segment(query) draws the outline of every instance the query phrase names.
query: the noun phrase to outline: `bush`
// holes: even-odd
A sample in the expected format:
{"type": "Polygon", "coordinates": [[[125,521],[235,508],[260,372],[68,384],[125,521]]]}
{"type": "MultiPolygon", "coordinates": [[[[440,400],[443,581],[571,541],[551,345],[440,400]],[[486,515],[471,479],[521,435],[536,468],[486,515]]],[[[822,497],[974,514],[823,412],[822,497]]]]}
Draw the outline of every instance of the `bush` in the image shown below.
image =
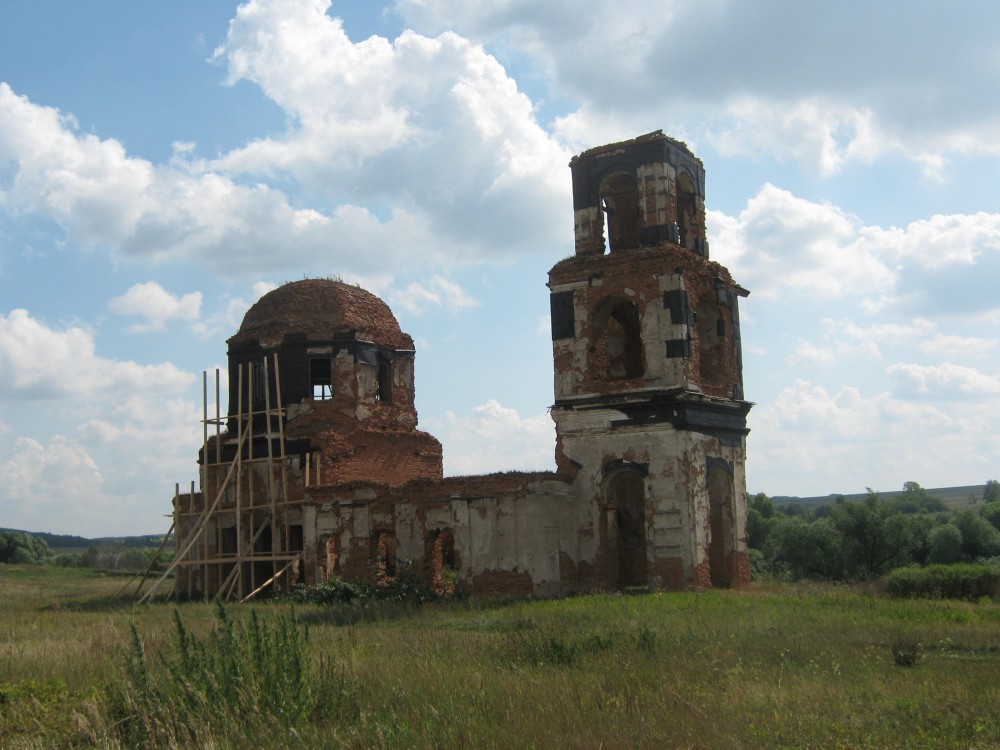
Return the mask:
{"type": "Polygon", "coordinates": [[[1000,569],[986,564],[957,564],[953,565],[931,565],[925,568],[909,567],[895,569],[886,578],[886,591],[891,596],[902,598],[939,598],[977,600],[982,597],[995,597],[1000,595],[1000,569]]]}
{"type": "Polygon", "coordinates": [[[53,562],[57,567],[81,567],[81,555],[78,553],[64,553],[56,556],[53,562]]]}
{"type": "Polygon", "coordinates": [[[919,641],[911,635],[895,634],[890,639],[890,651],[895,665],[902,667],[915,667],[919,662],[921,657],[922,647],[919,641]]]}
{"type": "Polygon", "coordinates": [[[398,575],[388,580],[385,586],[362,582],[348,582],[336,578],[307,585],[300,585],[286,591],[278,592],[278,598],[295,603],[324,605],[343,604],[353,604],[362,605],[373,601],[392,602],[406,604],[422,604],[442,597],[428,587],[405,567],[398,575]]]}
{"type": "Polygon", "coordinates": [[[375,597],[375,588],[372,584],[347,582],[339,579],[332,579],[308,585],[300,585],[280,594],[280,598],[297,603],[323,605],[368,601],[375,597]]]}

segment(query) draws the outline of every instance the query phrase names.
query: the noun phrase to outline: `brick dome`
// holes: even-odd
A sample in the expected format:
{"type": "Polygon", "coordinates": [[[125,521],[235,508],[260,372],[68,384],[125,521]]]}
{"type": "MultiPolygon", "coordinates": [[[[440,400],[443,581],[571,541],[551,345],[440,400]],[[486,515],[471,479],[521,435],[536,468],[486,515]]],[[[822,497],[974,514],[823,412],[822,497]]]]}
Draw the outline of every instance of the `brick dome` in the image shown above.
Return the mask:
{"type": "Polygon", "coordinates": [[[229,339],[230,343],[258,339],[263,346],[278,344],[286,334],[304,334],[310,339],[332,339],[334,333],[356,331],[359,338],[379,345],[396,349],[412,349],[413,343],[409,335],[402,332],[398,322],[388,305],[378,297],[357,286],[329,279],[307,279],[286,284],[265,294],[248,310],[237,333],[229,339]]]}

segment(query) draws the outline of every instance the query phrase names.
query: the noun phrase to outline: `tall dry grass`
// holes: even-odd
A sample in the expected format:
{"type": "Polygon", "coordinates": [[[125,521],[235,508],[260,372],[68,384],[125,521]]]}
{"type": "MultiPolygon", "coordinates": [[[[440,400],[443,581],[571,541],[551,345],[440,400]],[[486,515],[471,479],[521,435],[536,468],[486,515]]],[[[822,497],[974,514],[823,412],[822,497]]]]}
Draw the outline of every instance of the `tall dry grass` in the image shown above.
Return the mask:
{"type": "MultiPolygon", "coordinates": [[[[369,603],[366,611],[300,606],[296,610],[321,690],[305,721],[281,729],[265,715],[220,715],[218,722],[202,722],[186,742],[189,747],[243,747],[248,740],[267,747],[360,747],[604,748],[1000,747],[1000,604],[893,600],[850,588],[773,586],[741,592],[587,596],[556,601],[468,602],[410,608],[369,603]],[[917,651],[915,666],[898,666],[892,648],[904,642],[917,651]]],[[[176,657],[172,604],[138,608],[110,603],[108,582],[92,578],[58,581],[0,573],[0,632],[8,633],[0,663],[0,735],[8,747],[128,746],[109,699],[114,685],[120,689],[132,622],[142,637],[151,680],[162,686],[168,678],[159,656],[176,657]]],[[[176,608],[186,629],[208,644],[218,619],[210,605],[188,604],[176,608]]],[[[286,604],[258,605],[261,619],[271,621],[289,613],[286,604]]],[[[236,625],[249,621],[248,606],[228,609],[236,625]]]]}

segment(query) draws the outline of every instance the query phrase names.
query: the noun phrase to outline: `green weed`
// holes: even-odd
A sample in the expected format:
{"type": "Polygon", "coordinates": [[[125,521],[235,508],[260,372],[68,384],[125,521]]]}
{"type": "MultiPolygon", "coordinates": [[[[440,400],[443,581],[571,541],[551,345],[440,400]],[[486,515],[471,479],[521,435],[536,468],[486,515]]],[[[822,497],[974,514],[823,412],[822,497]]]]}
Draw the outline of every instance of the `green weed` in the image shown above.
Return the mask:
{"type": "Polygon", "coordinates": [[[294,611],[264,619],[253,609],[244,623],[236,623],[221,602],[216,611],[216,625],[207,639],[198,639],[185,625],[179,611],[174,611],[175,636],[171,652],[161,655],[160,665],[149,665],[144,643],[137,627],[132,625],[130,644],[125,654],[122,683],[113,686],[109,697],[123,743],[131,747],[172,747],[176,745],[197,745],[207,733],[250,743],[266,725],[287,734],[305,725],[322,704],[336,700],[343,688],[332,670],[315,668],[308,646],[308,630],[298,622],[294,611]]]}

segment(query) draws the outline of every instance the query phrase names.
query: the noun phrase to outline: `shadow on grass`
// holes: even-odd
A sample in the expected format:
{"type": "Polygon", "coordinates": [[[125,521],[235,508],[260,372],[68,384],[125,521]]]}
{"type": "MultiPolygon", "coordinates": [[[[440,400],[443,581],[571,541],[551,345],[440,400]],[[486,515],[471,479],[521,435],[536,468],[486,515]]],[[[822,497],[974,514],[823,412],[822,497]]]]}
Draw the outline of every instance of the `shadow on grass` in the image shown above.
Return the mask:
{"type": "Polygon", "coordinates": [[[444,598],[421,602],[384,600],[373,600],[309,606],[298,610],[298,619],[305,624],[316,625],[347,626],[362,623],[386,622],[407,619],[427,612],[438,611],[445,613],[471,613],[501,610],[516,605],[523,604],[531,600],[506,597],[486,599],[444,598]]]}
{"type": "Polygon", "coordinates": [[[68,599],[50,604],[39,608],[38,612],[116,612],[133,609],[137,604],[137,599],[132,596],[120,596],[108,595],[104,596],[75,599],[68,599]]]}

